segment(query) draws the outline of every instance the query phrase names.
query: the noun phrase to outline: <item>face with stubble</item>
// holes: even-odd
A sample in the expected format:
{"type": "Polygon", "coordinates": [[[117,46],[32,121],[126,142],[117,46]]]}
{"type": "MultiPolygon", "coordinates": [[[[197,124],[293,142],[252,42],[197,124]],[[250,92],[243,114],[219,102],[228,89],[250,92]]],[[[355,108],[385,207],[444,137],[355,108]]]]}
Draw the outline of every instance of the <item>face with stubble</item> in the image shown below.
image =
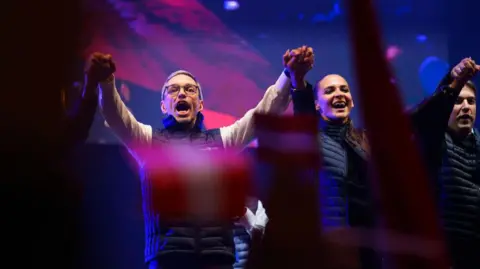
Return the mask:
{"type": "Polygon", "coordinates": [[[162,112],[168,115],[172,115],[178,123],[185,124],[194,124],[198,113],[203,110],[203,100],[200,99],[199,88],[197,84],[193,78],[184,74],[179,74],[179,75],[172,77],[166,84],[163,94],[163,99],[161,103],[161,108],[162,112]]]}
{"type": "Polygon", "coordinates": [[[316,88],[317,99],[316,104],[317,109],[325,120],[336,121],[343,121],[347,120],[354,105],[349,86],[346,80],[341,75],[327,75],[317,83],[316,88]]]}
{"type": "Polygon", "coordinates": [[[472,130],[475,122],[476,114],[476,101],[475,90],[471,88],[472,87],[466,84],[461,91],[457,99],[453,109],[450,115],[448,126],[451,130],[460,135],[465,135],[469,134],[472,130]]]}

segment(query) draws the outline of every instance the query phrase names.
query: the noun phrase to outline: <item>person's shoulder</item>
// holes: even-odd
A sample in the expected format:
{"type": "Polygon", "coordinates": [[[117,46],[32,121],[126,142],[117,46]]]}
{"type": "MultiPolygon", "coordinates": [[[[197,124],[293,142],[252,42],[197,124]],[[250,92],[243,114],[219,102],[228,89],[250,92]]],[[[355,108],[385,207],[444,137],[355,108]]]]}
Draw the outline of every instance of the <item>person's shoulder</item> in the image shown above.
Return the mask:
{"type": "Polygon", "coordinates": [[[351,134],[356,137],[364,139],[367,139],[367,131],[365,128],[361,127],[356,127],[353,121],[354,120],[350,120],[349,125],[349,129],[351,134]]]}
{"type": "Polygon", "coordinates": [[[475,138],[477,146],[480,147],[480,133],[478,129],[477,128],[473,128],[475,129],[472,129],[472,132],[475,138]]]}
{"type": "Polygon", "coordinates": [[[208,134],[216,135],[220,135],[220,128],[214,128],[210,129],[207,129],[202,132],[204,132],[208,134]]]}
{"type": "Polygon", "coordinates": [[[155,133],[161,133],[165,131],[166,129],[166,128],[162,126],[160,127],[153,127],[152,125],[152,131],[155,133]]]}

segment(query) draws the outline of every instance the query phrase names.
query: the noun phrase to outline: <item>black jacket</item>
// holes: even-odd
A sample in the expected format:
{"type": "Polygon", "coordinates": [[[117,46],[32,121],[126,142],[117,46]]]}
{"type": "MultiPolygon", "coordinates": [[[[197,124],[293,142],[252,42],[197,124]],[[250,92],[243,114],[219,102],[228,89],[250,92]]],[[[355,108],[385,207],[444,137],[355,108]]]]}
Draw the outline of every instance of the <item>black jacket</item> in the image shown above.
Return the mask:
{"type": "MultiPolygon", "coordinates": [[[[235,261],[235,248],[233,238],[233,223],[193,223],[188,221],[170,222],[161,219],[160,213],[153,211],[151,189],[148,171],[142,183],[143,206],[146,232],[145,262],[150,264],[150,268],[177,266],[182,266],[186,268],[197,263],[232,265],[235,261]]],[[[184,144],[198,148],[223,149],[223,144],[219,129],[205,130],[203,123],[203,115],[199,113],[194,127],[190,130],[183,130],[173,117],[169,116],[163,120],[164,128],[153,131],[152,140],[152,145],[161,145],[184,144]]]]}

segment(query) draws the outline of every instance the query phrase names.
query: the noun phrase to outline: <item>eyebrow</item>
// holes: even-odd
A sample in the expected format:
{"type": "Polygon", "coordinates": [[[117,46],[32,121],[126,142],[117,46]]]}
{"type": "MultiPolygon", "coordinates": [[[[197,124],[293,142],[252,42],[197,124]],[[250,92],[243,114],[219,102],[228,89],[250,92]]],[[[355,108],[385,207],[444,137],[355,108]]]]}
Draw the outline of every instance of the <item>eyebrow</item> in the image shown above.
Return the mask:
{"type": "Polygon", "coordinates": [[[345,84],[341,84],[343,85],[331,85],[324,88],[325,89],[331,89],[336,87],[343,88],[349,88],[349,86],[345,84]]]}
{"type": "Polygon", "coordinates": [[[186,83],[182,85],[183,84],[173,83],[171,84],[169,84],[164,87],[177,86],[183,86],[181,87],[188,86],[199,86],[196,84],[190,83],[186,83]]]}

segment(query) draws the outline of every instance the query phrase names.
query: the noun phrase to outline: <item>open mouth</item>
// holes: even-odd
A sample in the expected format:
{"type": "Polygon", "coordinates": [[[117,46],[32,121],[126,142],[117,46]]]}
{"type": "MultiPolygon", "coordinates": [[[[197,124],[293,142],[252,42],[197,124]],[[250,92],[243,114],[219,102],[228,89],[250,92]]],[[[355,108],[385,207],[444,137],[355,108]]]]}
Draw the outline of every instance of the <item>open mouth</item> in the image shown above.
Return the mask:
{"type": "Polygon", "coordinates": [[[461,115],[457,118],[460,120],[473,120],[472,116],[467,114],[462,114],[464,115],[461,115]]]}
{"type": "Polygon", "coordinates": [[[186,115],[191,109],[191,107],[189,103],[185,101],[180,101],[176,104],[175,109],[177,113],[177,114],[182,115],[186,115]]]}
{"type": "Polygon", "coordinates": [[[347,102],[343,101],[335,101],[332,103],[332,107],[335,109],[342,109],[346,108],[347,104],[347,102]]]}

